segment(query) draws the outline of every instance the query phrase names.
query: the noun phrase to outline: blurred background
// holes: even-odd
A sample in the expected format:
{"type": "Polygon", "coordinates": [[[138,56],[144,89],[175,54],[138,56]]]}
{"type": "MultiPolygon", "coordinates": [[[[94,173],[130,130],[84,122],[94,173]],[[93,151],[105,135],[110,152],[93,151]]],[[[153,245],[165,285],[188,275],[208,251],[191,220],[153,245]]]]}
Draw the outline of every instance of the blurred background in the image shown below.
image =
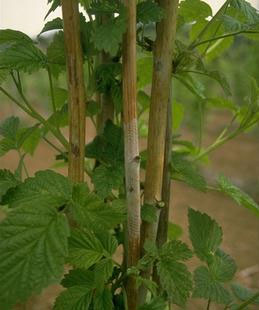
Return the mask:
{"type": "MultiPolygon", "coordinates": [[[[187,240],[187,208],[191,206],[207,213],[218,221],[224,232],[224,250],[236,259],[238,267],[237,280],[251,288],[259,289],[259,220],[248,210],[242,208],[228,198],[215,192],[204,193],[198,192],[183,184],[175,183],[172,188],[172,208],[171,217],[172,221],[181,225],[185,230],[183,238],[187,240]]],[[[213,180],[221,172],[235,183],[252,196],[255,201],[259,204],[259,129],[257,125],[249,132],[240,136],[212,153],[209,160],[203,172],[209,180],[213,180]]],[[[259,84],[259,41],[249,39],[243,36],[238,36],[235,40],[233,45],[216,60],[211,60],[210,68],[224,72],[232,88],[234,104],[241,105],[249,91],[249,76],[254,77],[259,84]]],[[[48,11],[47,0],[0,0],[0,29],[9,28],[22,31],[33,37],[40,32],[44,24],[44,17],[48,11]]],[[[185,111],[194,111],[190,113],[185,113],[181,129],[182,138],[197,141],[198,116],[194,117],[198,109],[197,99],[190,93],[186,92],[182,85],[175,81],[174,88],[174,98],[185,106],[185,111]]],[[[46,73],[41,71],[31,75],[27,75],[23,77],[25,91],[35,108],[47,115],[50,109],[49,98],[48,81],[46,73]]],[[[230,112],[220,109],[215,109],[206,113],[204,123],[204,132],[202,142],[204,146],[211,144],[231,118],[230,112]]],[[[43,141],[36,150],[33,157],[27,156],[25,161],[31,176],[35,171],[54,167],[62,173],[66,173],[66,167],[58,167],[55,163],[55,152],[43,141]]],[[[0,121],[11,115],[18,115],[24,123],[28,124],[32,121],[0,93],[0,121]]],[[[18,157],[16,153],[12,151],[0,159],[0,169],[4,168],[13,170],[17,168],[18,157]]],[[[216,97],[220,92],[219,86],[209,80],[205,80],[206,93],[216,97]]],[[[207,0],[214,11],[223,4],[223,0],[207,0]]],[[[94,131],[92,124],[88,121],[87,141],[93,139],[94,131]]],[[[65,87],[65,75],[55,82],[59,87],[65,87]]],[[[60,15],[60,9],[49,15],[48,21],[60,15]]],[[[14,86],[7,81],[6,86],[11,93],[15,93],[14,86]]],[[[259,0],[248,1],[259,9],[259,0]]],[[[40,308],[39,302],[36,307],[31,309],[46,310],[47,306],[40,308]]]]}

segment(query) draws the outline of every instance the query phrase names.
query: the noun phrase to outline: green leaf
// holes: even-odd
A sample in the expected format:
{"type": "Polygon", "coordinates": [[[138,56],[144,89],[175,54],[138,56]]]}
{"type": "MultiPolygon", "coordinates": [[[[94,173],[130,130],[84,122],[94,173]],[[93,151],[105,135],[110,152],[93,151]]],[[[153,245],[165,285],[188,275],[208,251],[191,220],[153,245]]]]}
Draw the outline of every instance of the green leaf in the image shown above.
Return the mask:
{"type": "MultiPolygon", "coordinates": [[[[250,299],[256,292],[241,285],[237,283],[233,283],[232,285],[231,283],[231,288],[236,298],[244,302],[250,299]]],[[[254,304],[259,305],[259,297],[252,303],[254,304]]]]}
{"type": "Polygon", "coordinates": [[[186,23],[187,22],[191,22],[205,19],[208,17],[212,16],[212,11],[209,5],[203,1],[197,0],[184,0],[186,1],[181,1],[179,9],[179,15],[183,17],[186,23]]]}
{"type": "Polygon", "coordinates": [[[50,13],[55,11],[60,5],[61,7],[61,1],[59,0],[48,0],[48,4],[49,3],[53,2],[45,17],[43,18],[46,19],[49,15],[50,13]]]}
{"type": "Polygon", "coordinates": [[[184,116],[184,112],[185,110],[183,105],[182,104],[175,101],[173,101],[172,106],[172,125],[174,130],[179,129],[180,126],[183,120],[184,116]]]}
{"type": "Polygon", "coordinates": [[[95,29],[95,33],[92,37],[93,43],[94,43],[97,50],[101,51],[103,50],[113,56],[118,52],[119,45],[121,44],[122,38],[123,33],[126,31],[126,19],[125,14],[121,11],[119,16],[115,17],[114,18],[110,20],[108,24],[101,24],[97,25],[95,29]]]}
{"type": "Polygon", "coordinates": [[[190,160],[186,159],[186,155],[177,152],[173,152],[172,154],[171,171],[171,178],[177,180],[181,181],[197,189],[202,191],[206,191],[207,189],[207,184],[205,179],[200,173],[197,166],[192,162],[190,160]]]}
{"type": "Polygon", "coordinates": [[[112,298],[113,297],[110,290],[106,287],[101,292],[97,292],[93,302],[93,309],[96,310],[111,310],[114,308],[112,298]]]}
{"type": "Polygon", "coordinates": [[[20,125],[20,121],[18,117],[11,116],[3,121],[0,125],[0,135],[1,135],[6,138],[11,140],[16,141],[18,130],[20,125]]]}
{"type": "Polygon", "coordinates": [[[94,289],[94,275],[93,271],[82,269],[71,269],[64,277],[61,283],[65,288],[69,288],[75,286],[83,286],[87,289],[89,290],[94,289]]]}
{"type": "Polygon", "coordinates": [[[94,170],[92,178],[92,181],[94,185],[97,192],[98,196],[103,199],[109,196],[112,192],[113,189],[118,190],[123,183],[124,171],[123,166],[113,166],[109,167],[102,165],[100,165],[94,170]]]}
{"type": "Polygon", "coordinates": [[[236,111],[237,110],[237,106],[232,101],[225,98],[218,97],[214,97],[212,98],[206,98],[206,104],[210,107],[222,109],[228,109],[232,111],[236,111]]]}
{"type": "Polygon", "coordinates": [[[38,126],[34,126],[34,127],[29,128],[26,130],[31,130],[30,134],[23,143],[22,146],[22,148],[25,152],[31,154],[29,155],[33,155],[36,149],[39,144],[40,140],[42,136],[42,131],[38,126]]]}
{"type": "Polygon", "coordinates": [[[150,84],[151,84],[152,80],[153,66],[153,57],[147,56],[149,57],[143,57],[138,59],[137,62],[137,85],[138,89],[140,89],[150,84]]]}
{"type": "Polygon", "coordinates": [[[141,219],[149,223],[155,223],[157,220],[157,212],[156,207],[151,206],[153,205],[143,204],[141,208],[141,219]]]}
{"type": "Polygon", "coordinates": [[[12,150],[16,149],[16,145],[15,145],[14,141],[13,141],[9,139],[2,139],[0,142],[0,157],[5,155],[5,154],[11,150],[12,150]]]}
{"type": "Polygon", "coordinates": [[[89,290],[84,286],[74,286],[64,291],[57,297],[53,310],[88,310],[92,299],[93,292],[89,290]]]}
{"type": "Polygon", "coordinates": [[[68,91],[66,89],[58,87],[56,87],[55,89],[54,87],[54,91],[55,103],[57,108],[60,109],[67,103],[68,99],[68,91]]]}
{"type": "Polygon", "coordinates": [[[150,96],[147,95],[144,91],[140,90],[137,95],[137,100],[141,108],[139,108],[143,111],[145,111],[149,108],[150,104],[150,96]]]}
{"type": "Polygon", "coordinates": [[[3,29],[5,30],[0,30],[0,45],[9,45],[20,43],[28,43],[32,44],[33,42],[31,38],[22,32],[10,29],[3,29]]]}
{"type": "Polygon", "coordinates": [[[169,222],[168,225],[168,238],[170,241],[173,240],[179,239],[183,234],[183,230],[181,226],[171,222],[169,222]]]}
{"type": "Polygon", "coordinates": [[[115,125],[109,120],[108,120],[105,125],[103,132],[103,134],[96,136],[93,141],[86,146],[86,157],[90,158],[94,158],[103,163],[103,162],[107,164],[112,166],[123,165],[124,159],[124,152],[123,133],[122,128],[115,125]]]}
{"type": "Polygon", "coordinates": [[[42,51],[36,47],[33,43],[26,40],[20,40],[15,43],[3,45],[0,49],[0,68],[11,70],[19,70],[30,73],[46,67],[46,58],[42,51]]]}
{"type": "Polygon", "coordinates": [[[231,297],[229,293],[223,286],[223,285],[212,276],[207,267],[203,266],[199,266],[194,272],[194,281],[195,285],[193,295],[194,298],[200,298],[209,299],[213,302],[221,304],[229,304],[231,301],[231,297]]]}
{"type": "Polygon", "coordinates": [[[65,50],[64,35],[63,31],[59,31],[54,37],[54,38],[50,44],[47,49],[47,60],[51,67],[54,76],[58,76],[60,72],[64,71],[65,69],[66,60],[65,55],[65,50]]]}
{"type": "Polygon", "coordinates": [[[139,310],[166,310],[167,308],[167,304],[161,297],[157,297],[153,299],[148,303],[146,303],[139,307],[139,310]]]}
{"type": "Polygon", "coordinates": [[[73,191],[73,195],[71,211],[75,219],[79,224],[83,226],[101,230],[105,229],[109,229],[113,228],[125,220],[125,203],[121,200],[115,200],[111,203],[104,203],[98,196],[93,193],[90,193],[85,184],[74,185],[73,191]]]}
{"type": "Polygon", "coordinates": [[[80,268],[87,269],[101,260],[104,255],[104,250],[102,245],[92,231],[88,230],[82,230],[76,229],[78,230],[73,231],[69,240],[69,253],[68,262],[74,266],[80,268]]]}
{"type": "Polygon", "coordinates": [[[34,206],[35,208],[39,204],[56,207],[60,207],[66,204],[71,200],[72,194],[72,188],[70,183],[68,179],[62,175],[50,170],[43,171],[38,171],[34,177],[27,178],[24,183],[19,184],[12,192],[9,196],[7,200],[11,207],[16,207],[25,205],[28,206],[34,206]]]}
{"type": "Polygon", "coordinates": [[[185,265],[179,262],[173,260],[169,258],[164,258],[157,263],[157,267],[162,287],[167,293],[170,301],[175,304],[182,306],[186,303],[187,299],[190,295],[192,288],[192,278],[190,273],[185,265]]]}
{"type": "Polygon", "coordinates": [[[189,235],[196,254],[202,261],[210,262],[214,254],[217,250],[222,241],[222,230],[220,226],[212,219],[206,214],[200,212],[193,209],[189,208],[188,214],[189,224],[189,235]]]}
{"type": "Polygon", "coordinates": [[[163,12],[162,8],[159,7],[157,3],[149,0],[147,0],[137,4],[137,22],[142,22],[140,23],[146,24],[154,22],[159,22],[163,17],[163,12]]]}
{"type": "Polygon", "coordinates": [[[0,203],[2,198],[5,195],[8,190],[17,186],[20,182],[19,182],[11,171],[4,169],[3,171],[1,168],[0,173],[0,203]]]}
{"type": "Polygon", "coordinates": [[[45,32],[53,30],[62,29],[63,29],[63,22],[61,18],[58,17],[46,23],[41,31],[39,35],[45,32]]]}
{"type": "Polygon", "coordinates": [[[232,0],[229,5],[241,11],[246,18],[249,23],[254,24],[259,22],[259,14],[257,10],[248,2],[244,0],[232,0]]]}
{"type": "Polygon", "coordinates": [[[221,282],[227,282],[233,279],[237,269],[235,262],[229,255],[218,249],[215,254],[213,258],[213,260],[209,267],[211,273],[215,279],[221,282]]]}
{"type": "Polygon", "coordinates": [[[67,254],[67,239],[69,232],[68,224],[64,214],[60,213],[53,207],[39,203],[35,206],[24,206],[16,209],[9,213],[7,218],[0,224],[0,275],[1,279],[0,288],[0,304],[2,309],[6,309],[11,305],[25,300],[34,293],[39,293],[40,290],[50,284],[60,279],[63,273],[65,258],[67,254]]]}
{"type": "Polygon", "coordinates": [[[99,289],[103,287],[104,287],[104,285],[112,275],[114,266],[113,262],[111,258],[105,258],[96,264],[93,270],[94,274],[94,283],[95,287],[99,289]]]}
{"type": "Polygon", "coordinates": [[[173,241],[166,242],[159,251],[159,254],[162,260],[165,259],[170,259],[178,261],[179,260],[186,260],[190,259],[193,255],[191,251],[186,244],[178,240],[171,240],[173,241]]]}
{"type": "Polygon", "coordinates": [[[258,216],[259,216],[259,207],[257,203],[248,195],[236,186],[231,183],[229,179],[222,175],[218,178],[218,182],[219,190],[227,195],[237,202],[240,205],[252,211],[258,216]]]}
{"type": "Polygon", "coordinates": [[[86,106],[86,115],[90,117],[92,117],[100,113],[101,112],[101,108],[100,106],[96,101],[90,100],[91,101],[87,101],[86,106]]]}

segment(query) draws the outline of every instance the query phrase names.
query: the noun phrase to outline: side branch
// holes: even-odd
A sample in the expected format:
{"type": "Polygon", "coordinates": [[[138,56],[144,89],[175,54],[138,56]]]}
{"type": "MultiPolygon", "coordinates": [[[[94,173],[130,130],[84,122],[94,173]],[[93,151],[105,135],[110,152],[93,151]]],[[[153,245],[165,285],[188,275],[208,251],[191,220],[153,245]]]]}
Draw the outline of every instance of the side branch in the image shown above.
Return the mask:
{"type": "MultiPolygon", "coordinates": [[[[124,148],[125,158],[125,167],[126,189],[128,217],[127,220],[127,246],[126,253],[127,267],[136,265],[139,258],[140,250],[140,180],[139,171],[140,163],[138,139],[137,114],[136,109],[136,1],[130,0],[126,0],[124,2],[128,12],[128,26],[123,41],[123,114],[124,136],[125,150],[124,148]]],[[[137,292],[136,281],[132,275],[126,282],[126,286],[128,309],[133,310],[137,310],[137,292]]]]}
{"type": "Polygon", "coordinates": [[[77,182],[83,181],[84,177],[84,158],[85,136],[85,94],[83,72],[83,60],[82,49],[80,40],[79,19],[78,1],[74,0],[62,0],[62,9],[66,52],[67,76],[69,95],[69,164],[68,173],[71,180],[77,182]]]}

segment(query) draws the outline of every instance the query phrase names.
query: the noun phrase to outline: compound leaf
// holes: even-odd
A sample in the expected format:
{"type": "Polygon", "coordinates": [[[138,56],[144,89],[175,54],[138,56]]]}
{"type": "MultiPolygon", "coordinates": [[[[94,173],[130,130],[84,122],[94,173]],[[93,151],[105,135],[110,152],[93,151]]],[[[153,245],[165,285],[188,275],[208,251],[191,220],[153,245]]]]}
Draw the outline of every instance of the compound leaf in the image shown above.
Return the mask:
{"type": "Polygon", "coordinates": [[[0,275],[1,279],[0,288],[0,304],[2,309],[9,309],[8,307],[18,302],[26,300],[32,294],[38,292],[49,284],[59,280],[63,273],[63,268],[67,251],[67,238],[69,234],[69,229],[67,221],[64,215],[51,206],[43,205],[38,202],[36,206],[25,206],[17,208],[8,214],[8,216],[0,225],[0,275]]]}
{"type": "Polygon", "coordinates": [[[201,260],[209,262],[221,243],[222,241],[222,230],[220,226],[212,219],[207,215],[195,210],[190,208],[188,212],[189,224],[189,235],[196,254],[201,260]]]}
{"type": "Polygon", "coordinates": [[[183,264],[166,257],[160,260],[157,264],[157,268],[161,283],[162,286],[166,291],[171,302],[180,306],[182,306],[186,303],[187,299],[190,295],[192,288],[192,277],[186,266],[183,264]]]}
{"type": "Polygon", "coordinates": [[[163,12],[162,8],[159,7],[157,3],[149,0],[147,0],[137,4],[137,21],[143,23],[143,24],[147,24],[153,22],[159,22],[163,17],[163,12]]]}
{"type": "Polygon", "coordinates": [[[92,299],[93,292],[89,290],[84,286],[83,286],[77,285],[79,286],[75,286],[71,287],[64,291],[57,297],[53,310],[88,310],[92,299]]]}
{"type": "Polygon", "coordinates": [[[231,297],[228,291],[224,288],[222,284],[214,278],[206,266],[201,266],[196,269],[194,273],[194,281],[195,285],[193,295],[194,298],[200,298],[209,299],[213,302],[215,302],[221,304],[227,304],[231,301],[231,297]]]}
{"type": "Polygon", "coordinates": [[[46,170],[44,171],[38,171],[34,177],[27,178],[24,183],[19,184],[12,192],[7,199],[7,203],[9,203],[11,207],[16,207],[24,205],[28,206],[32,206],[36,207],[39,203],[46,205],[50,205],[56,207],[60,207],[64,205],[70,201],[72,196],[72,187],[68,179],[62,175],[55,172],[51,170],[46,170]]]}
{"type": "Polygon", "coordinates": [[[104,203],[98,196],[93,193],[90,193],[88,189],[85,184],[81,184],[74,186],[73,193],[72,206],[71,210],[75,219],[80,225],[91,228],[95,230],[111,229],[121,223],[125,220],[125,203],[121,200],[115,200],[111,203],[104,203]]]}

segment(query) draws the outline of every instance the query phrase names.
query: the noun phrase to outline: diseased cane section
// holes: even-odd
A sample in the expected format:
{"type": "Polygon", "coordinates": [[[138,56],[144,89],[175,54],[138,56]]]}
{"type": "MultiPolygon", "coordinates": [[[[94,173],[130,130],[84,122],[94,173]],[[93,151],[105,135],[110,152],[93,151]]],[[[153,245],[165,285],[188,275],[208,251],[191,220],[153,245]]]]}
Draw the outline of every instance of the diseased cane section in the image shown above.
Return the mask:
{"type": "Polygon", "coordinates": [[[84,149],[85,145],[85,93],[83,73],[83,57],[80,39],[79,24],[79,18],[78,1],[74,0],[62,0],[62,11],[64,27],[65,46],[66,50],[67,74],[67,78],[69,94],[69,164],[68,173],[71,180],[77,182],[82,182],[84,179],[84,159],[85,153],[84,149]]]}
{"type": "MultiPolygon", "coordinates": [[[[125,148],[124,152],[125,156],[125,169],[126,189],[128,218],[127,219],[127,239],[128,239],[126,251],[127,255],[126,259],[128,267],[136,265],[140,255],[140,178],[139,176],[140,162],[138,140],[137,113],[136,112],[136,1],[126,0],[125,4],[128,14],[128,19],[127,30],[124,36],[123,43],[123,111],[124,133],[124,138],[125,148]]],[[[135,277],[131,276],[126,280],[126,288],[128,305],[128,309],[135,310],[137,309],[137,289],[135,277]]]]}

